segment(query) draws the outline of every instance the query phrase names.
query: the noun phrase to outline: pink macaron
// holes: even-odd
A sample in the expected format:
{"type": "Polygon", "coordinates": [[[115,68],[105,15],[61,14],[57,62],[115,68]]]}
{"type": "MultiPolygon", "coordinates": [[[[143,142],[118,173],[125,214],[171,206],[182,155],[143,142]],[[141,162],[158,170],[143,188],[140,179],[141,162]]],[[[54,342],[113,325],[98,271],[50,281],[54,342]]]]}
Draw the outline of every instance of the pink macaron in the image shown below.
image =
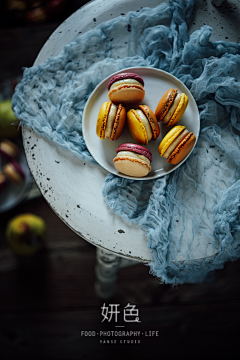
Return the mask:
{"type": "Polygon", "coordinates": [[[119,146],[116,150],[117,156],[113,160],[115,168],[121,173],[129,176],[136,177],[143,177],[147,175],[151,171],[152,153],[147,149],[143,146],[131,143],[124,143],[119,146]]]}
{"type": "Polygon", "coordinates": [[[108,96],[111,101],[115,104],[123,103],[126,106],[130,105],[139,104],[144,98],[145,94],[144,85],[144,81],[141,76],[135,73],[129,73],[122,73],[114,75],[110,80],[108,84],[108,96]]]}

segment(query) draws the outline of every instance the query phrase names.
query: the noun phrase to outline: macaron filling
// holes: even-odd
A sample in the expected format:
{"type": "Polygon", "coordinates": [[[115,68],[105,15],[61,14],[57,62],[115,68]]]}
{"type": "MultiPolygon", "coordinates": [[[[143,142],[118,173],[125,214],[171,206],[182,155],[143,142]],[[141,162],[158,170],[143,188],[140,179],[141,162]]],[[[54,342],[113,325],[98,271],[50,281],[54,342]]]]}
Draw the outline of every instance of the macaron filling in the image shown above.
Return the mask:
{"type": "Polygon", "coordinates": [[[159,126],[158,121],[155,115],[150,108],[146,105],[139,105],[139,109],[142,110],[143,114],[145,115],[148,120],[149,124],[151,128],[151,130],[152,138],[150,139],[156,140],[160,134],[160,130],[159,126]]]}
{"type": "Polygon", "coordinates": [[[178,145],[185,137],[187,134],[188,136],[189,131],[186,129],[184,129],[177,137],[168,147],[162,156],[167,159],[168,159],[168,158],[172,153],[178,145]]]}
{"type": "Polygon", "coordinates": [[[143,124],[145,128],[147,135],[148,140],[149,142],[152,138],[152,130],[148,119],[142,110],[138,109],[136,110],[135,110],[143,124]]]}
{"type": "Polygon", "coordinates": [[[171,119],[173,115],[176,110],[181,99],[181,94],[176,93],[178,94],[176,95],[174,100],[165,116],[164,117],[162,121],[163,124],[167,124],[171,119]]]}
{"type": "Polygon", "coordinates": [[[196,140],[196,138],[192,132],[190,132],[185,136],[168,158],[167,161],[172,164],[175,165],[177,164],[187,156],[192,149],[196,140]]]}
{"type": "Polygon", "coordinates": [[[179,126],[176,126],[169,131],[162,140],[160,144],[158,149],[160,156],[164,156],[163,155],[174,140],[178,137],[180,133],[182,133],[185,128],[185,126],[177,125],[179,126]]]}
{"type": "Polygon", "coordinates": [[[183,93],[182,92],[180,100],[176,109],[172,117],[166,126],[169,127],[171,127],[175,125],[179,122],[183,115],[185,111],[188,104],[188,97],[183,93]]]}
{"type": "Polygon", "coordinates": [[[108,84],[108,91],[114,82],[115,83],[117,81],[126,79],[127,80],[133,79],[137,81],[143,86],[144,86],[144,81],[141,76],[135,73],[130,73],[131,72],[127,73],[120,73],[113,76],[111,78],[108,84]]]}
{"type": "Polygon", "coordinates": [[[167,162],[173,165],[177,165],[181,161],[189,154],[195,144],[196,138],[193,133],[188,131],[185,126],[177,125],[170,130],[165,136],[162,140],[158,148],[159,154],[163,157],[167,159],[167,162]]]}
{"type": "Polygon", "coordinates": [[[158,121],[162,121],[162,120],[167,113],[170,107],[173,102],[178,90],[179,89],[169,89],[163,96],[160,100],[158,104],[156,109],[155,114],[158,120],[158,121]]]}
{"type": "Polygon", "coordinates": [[[109,91],[119,86],[128,85],[134,85],[132,86],[136,85],[142,88],[143,90],[143,85],[138,81],[134,79],[128,78],[129,79],[124,79],[116,81],[110,86],[109,91]]]}
{"type": "Polygon", "coordinates": [[[97,120],[96,129],[96,133],[98,137],[102,140],[107,139],[113,140],[117,140],[121,134],[125,123],[126,117],[126,112],[125,108],[121,103],[117,104],[114,104],[109,101],[103,103],[100,109],[97,120]]]}
{"type": "Polygon", "coordinates": [[[112,103],[108,114],[106,126],[105,133],[105,138],[108,139],[111,137],[113,127],[117,112],[118,107],[112,103]]]}
{"type": "Polygon", "coordinates": [[[138,154],[134,152],[128,151],[119,151],[117,155],[119,157],[130,157],[143,160],[145,162],[149,165],[150,165],[150,160],[146,157],[144,155],[138,154]]]}

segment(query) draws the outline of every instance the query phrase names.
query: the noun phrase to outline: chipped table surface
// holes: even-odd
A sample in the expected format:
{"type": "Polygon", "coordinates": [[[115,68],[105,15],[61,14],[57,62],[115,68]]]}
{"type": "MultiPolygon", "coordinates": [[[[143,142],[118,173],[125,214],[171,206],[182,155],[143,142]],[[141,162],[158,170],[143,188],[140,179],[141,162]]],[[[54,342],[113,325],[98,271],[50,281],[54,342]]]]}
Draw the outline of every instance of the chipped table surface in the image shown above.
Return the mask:
{"type": "MultiPolygon", "coordinates": [[[[24,145],[29,166],[39,188],[50,206],[59,217],[75,232],[80,236],[94,245],[105,249],[121,256],[138,261],[147,262],[151,261],[151,251],[146,247],[147,240],[144,232],[136,225],[131,224],[114,214],[109,212],[104,202],[101,191],[107,172],[103,169],[80,160],[70,153],[45,139],[28,128],[24,127],[23,132],[24,145]]],[[[75,40],[78,35],[96,26],[103,21],[122,15],[131,10],[138,10],[145,6],[145,2],[141,0],[128,1],[124,0],[105,1],[95,0],[90,2],[81,8],[59,26],[44,45],[35,62],[35,66],[50,57],[58,55],[66,44],[75,40]]],[[[190,29],[190,33],[198,29],[205,24],[213,27],[212,40],[239,41],[240,10],[237,6],[237,1],[226,0],[221,7],[214,7],[210,0],[200,0],[194,15],[190,29]]],[[[148,0],[148,7],[154,7],[159,4],[160,0],[148,0]]],[[[197,258],[201,258],[201,249],[199,249],[197,258]]]]}

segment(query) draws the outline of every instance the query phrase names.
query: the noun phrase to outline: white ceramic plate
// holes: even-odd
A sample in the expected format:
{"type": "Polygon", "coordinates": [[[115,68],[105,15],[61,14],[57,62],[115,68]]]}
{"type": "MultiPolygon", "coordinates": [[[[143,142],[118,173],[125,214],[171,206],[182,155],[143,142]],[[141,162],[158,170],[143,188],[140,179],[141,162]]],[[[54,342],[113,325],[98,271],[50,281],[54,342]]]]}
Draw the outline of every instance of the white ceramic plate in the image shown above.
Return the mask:
{"type": "MultiPolygon", "coordinates": [[[[111,173],[118,175],[122,177],[143,180],[147,180],[161,177],[171,172],[181,165],[187,158],[177,165],[174,166],[168,163],[166,159],[159,156],[158,147],[162,139],[170,129],[165,127],[164,125],[160,125],[160,135],[156,141],[150,141],[146,147],[152,152],[153,158],[151,165],[152,169],[148,176],[143,178],[129,177],[118,172],[115,168],[113,163],[113,159],[116,155],[116,149],[120,144],[128,142],[135,143],[128,130],[126,123],[122,133],[118,140],[112,141],[108,139],[101,140],[96,134],[96,124],[99,111],[103,102],[108,101],[108,93],[107,86],[112,74],[97,86],[90,96],[86,104],[83,115],[83,135],[87,146],[94,159],[104,168],[111,173]]],[[[189,100],[188,106],[179,124],[184,126],[198,138],[200,126],[200,119],[198,109],[195,101],[192,95],[184,84],[175,77],[168,73],[158,69],[143,67],[137,68],[130,68],[122,70],[116,73],[127,72],[134,72],[140,75],[144,81],[145,97],[142,103],[148,105],[154,112],[160,99],[169,88],[178,88],[179,92],[183,92],[188,96],[189,100]]]]}

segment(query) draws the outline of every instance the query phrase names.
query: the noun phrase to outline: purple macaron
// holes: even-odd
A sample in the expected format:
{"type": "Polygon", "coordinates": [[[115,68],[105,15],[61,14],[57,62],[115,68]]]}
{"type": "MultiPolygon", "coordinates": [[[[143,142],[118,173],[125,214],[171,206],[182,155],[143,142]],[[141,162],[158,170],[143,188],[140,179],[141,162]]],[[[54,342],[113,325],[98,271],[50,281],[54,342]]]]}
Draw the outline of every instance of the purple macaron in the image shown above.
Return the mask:
{"type": "Polygon", "coordinates": [[[112,84],[117,81],[125,79],[132,79],[136,80],[144,86],[144,82],[142,78],[138,74],[134,73],[121,73],[113,76],[110,80],[108,84],[108,90],[109,90],[112,84]]]}
{"type": "Polygon", "coordinates": [[[125,144],[121,144],[116,150],[116,154],[117,153],[121,151],[131,151],[145,156],[146,157],[152,162],[152,153],[146,148],[140,145],[135,144],[131,143],[123,143],[125,144]]]}

